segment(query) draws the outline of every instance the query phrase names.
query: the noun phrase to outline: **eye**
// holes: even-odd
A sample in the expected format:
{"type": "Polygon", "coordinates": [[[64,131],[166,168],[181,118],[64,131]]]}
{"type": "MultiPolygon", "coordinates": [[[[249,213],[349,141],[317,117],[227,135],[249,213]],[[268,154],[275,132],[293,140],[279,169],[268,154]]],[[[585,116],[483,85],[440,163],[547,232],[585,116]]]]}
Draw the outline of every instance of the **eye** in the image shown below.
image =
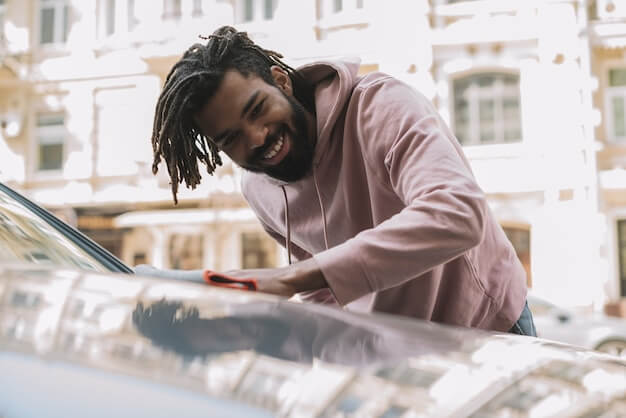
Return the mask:
{"type": "Polygon", "coordinates": [[[265,99],[263,99],[254,107],[250,113],[250,117],[252,118],[256,118],[262,112],[265,99]]]}
{"type": "Polygon", "coordinates": [[[225,139],[222,143],[222,148],[227,148],[234,143],[235,135],[231,135],[225,139]]]}
{"type": "Polygon", "coordinates": [[[237,133],[231,133],[220,142],[219,147],[220,149],[224,149],[228,148],[233,144],[237,137],[237,133]]]}

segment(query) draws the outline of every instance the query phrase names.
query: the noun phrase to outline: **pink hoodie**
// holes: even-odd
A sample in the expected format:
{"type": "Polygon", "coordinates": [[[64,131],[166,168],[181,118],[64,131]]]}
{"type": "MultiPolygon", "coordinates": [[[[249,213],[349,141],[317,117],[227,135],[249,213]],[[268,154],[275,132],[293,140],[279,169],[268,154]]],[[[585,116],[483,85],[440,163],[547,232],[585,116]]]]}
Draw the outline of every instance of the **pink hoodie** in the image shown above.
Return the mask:
{"type": "Polygon", "coordinates": [[[385,74],[373,73],[358,77],[358,63],[326,62],[307,65],[297,70],[315,87],[317,138],[312,174],[299,181],[285,184],[262,174],[244,173],[242,191],[267,232],[299,259],[313,256],[320,267],[330,288],[301,295],[304,300],[339,304],[352,310],[385,312],[452,324],[507,332],[520,315],[526,299],[525,273],[510,243],[489,209],[484,194],[477,184],[459,143],[428,100],[413,88],[385,74]]]}

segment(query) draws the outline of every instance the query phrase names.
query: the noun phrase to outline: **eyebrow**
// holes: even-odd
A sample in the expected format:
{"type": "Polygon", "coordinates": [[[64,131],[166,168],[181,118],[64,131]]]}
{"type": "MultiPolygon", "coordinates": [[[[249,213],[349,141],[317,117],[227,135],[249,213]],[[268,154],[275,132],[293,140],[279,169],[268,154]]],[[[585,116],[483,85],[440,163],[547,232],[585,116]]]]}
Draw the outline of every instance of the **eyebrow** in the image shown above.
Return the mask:
{"type": "Polygon", "coordinates": [[[250,97],[242,110],[241,117],[243,118],[249,110],[252,107],[260,93],[260,91],[258,90],[250,97]]]}
{"type": "MultiPolygon", "coordinates": [[[[244,118],[247,113],[254,104],[260,94],[260,90],[256,90],[250,97],[244,106],[241,113],[241,117],[244,118]]],[[[227,130],[214,137],[214,142],[218,143],[224,140],[232,132],[229,130],[227,130]]]]}

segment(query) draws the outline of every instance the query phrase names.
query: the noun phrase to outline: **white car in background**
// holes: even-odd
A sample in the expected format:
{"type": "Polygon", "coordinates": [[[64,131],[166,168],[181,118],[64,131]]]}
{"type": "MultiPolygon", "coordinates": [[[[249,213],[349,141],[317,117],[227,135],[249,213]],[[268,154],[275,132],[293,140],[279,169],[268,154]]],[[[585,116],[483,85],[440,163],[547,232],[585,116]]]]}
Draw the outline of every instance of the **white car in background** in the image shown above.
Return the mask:
{"type": "Polygon", "coordinates": [[[626,358],[626,318],[613,317],[600,313],[578,313],[555,305],[539,297],[529,294],[527,300],[533,316],[537,331],[538,337],[583,347],[615,355],[626,358]]]}

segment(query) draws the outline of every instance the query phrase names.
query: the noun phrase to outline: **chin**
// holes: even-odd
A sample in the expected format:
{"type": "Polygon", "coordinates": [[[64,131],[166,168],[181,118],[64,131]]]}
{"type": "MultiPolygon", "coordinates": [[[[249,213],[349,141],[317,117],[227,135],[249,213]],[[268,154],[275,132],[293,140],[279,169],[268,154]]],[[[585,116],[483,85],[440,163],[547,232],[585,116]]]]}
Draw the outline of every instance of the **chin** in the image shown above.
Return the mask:
{"type": "Polygon", "coordinates": [[[300,161],[284,161],[285,165],[280,165],[277,167],[264,170],[266,174],[276,179],[287,182],[296,182],[306,177],[310,173],[312,165],[312,159],[306,162],[300,161]]]}

